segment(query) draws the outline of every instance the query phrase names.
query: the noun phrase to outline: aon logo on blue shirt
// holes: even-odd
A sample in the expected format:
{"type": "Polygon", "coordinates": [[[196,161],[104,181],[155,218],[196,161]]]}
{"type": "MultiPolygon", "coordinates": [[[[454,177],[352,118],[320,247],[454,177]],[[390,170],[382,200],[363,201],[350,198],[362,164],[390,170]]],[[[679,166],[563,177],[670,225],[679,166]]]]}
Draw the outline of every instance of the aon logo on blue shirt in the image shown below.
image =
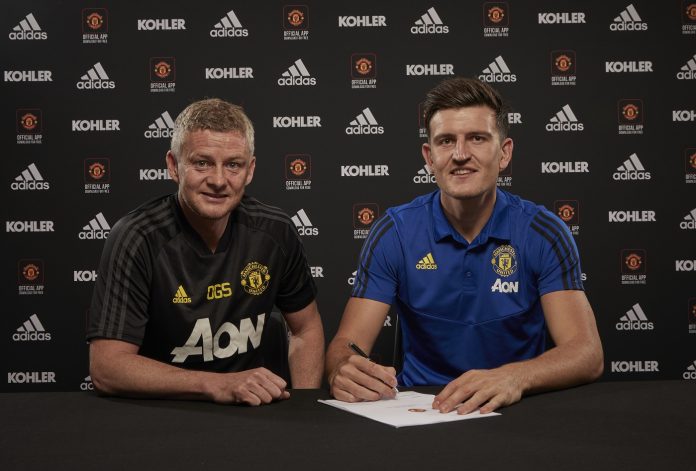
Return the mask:
{"type": "Polygon", "coordinates": [[[518,293],[518,281],[512,282],[502,281],[499,277],[492,286],[491,289],[492,292],[511,293],[518,293]]]}

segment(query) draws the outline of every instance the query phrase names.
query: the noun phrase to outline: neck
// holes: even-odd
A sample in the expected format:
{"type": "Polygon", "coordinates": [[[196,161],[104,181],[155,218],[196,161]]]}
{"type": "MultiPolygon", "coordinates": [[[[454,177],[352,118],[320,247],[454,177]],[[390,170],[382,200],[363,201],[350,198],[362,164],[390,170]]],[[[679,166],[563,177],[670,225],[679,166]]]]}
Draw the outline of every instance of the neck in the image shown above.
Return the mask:
{"type": "Polygon", "coordinates": [[[466,199],[456,199],[448,197],[441,192],[440,200],[445,216],[455,229],[466,241],[470,243],[476,238],[490,218],[494,208],[496,200],[496,191],[495,189],[476,198],[466,199]]]}
{"type": "Polygon", "coordinates": [[[224,218],[218,219],[213,219],[203,218],[192,210],[179,197],[179,204],[186,219],[192,227],[199,235],[213,254],[216,250],[219,242],[226,229],[230,215],[228,213],[224,218]]]}

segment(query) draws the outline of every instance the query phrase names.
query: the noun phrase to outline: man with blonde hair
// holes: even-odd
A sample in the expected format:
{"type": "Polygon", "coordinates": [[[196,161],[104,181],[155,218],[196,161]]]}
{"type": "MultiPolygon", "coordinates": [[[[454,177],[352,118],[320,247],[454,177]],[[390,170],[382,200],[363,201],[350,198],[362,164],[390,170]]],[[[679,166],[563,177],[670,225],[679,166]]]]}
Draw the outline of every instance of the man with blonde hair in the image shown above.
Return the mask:
{"type": "Polygon", "coordinates": [[[290,397],[286,380],[267,368],[268,351],[274,349],[268,327],[273,306],[279,307],[292,333],[288,356],[290,375],[293,388],[315,388],[320,386],[324,344],[323,328],[315,300],[316,291],[299,235],[287,215],[244,194],[246,186],[252,181],[255,166],[253,125],[240,107],[215,98],[192,103],[178,116],[166,162],[172,180],[178,185],[178,193],[154,199],[126,215],[113,227],[104,248],[90,310],[87,338],[90,342],[90,374],[96,389],[102,394],[135,397],[162,397],[209,400],[221,403],[263,404],[290,397]]]}

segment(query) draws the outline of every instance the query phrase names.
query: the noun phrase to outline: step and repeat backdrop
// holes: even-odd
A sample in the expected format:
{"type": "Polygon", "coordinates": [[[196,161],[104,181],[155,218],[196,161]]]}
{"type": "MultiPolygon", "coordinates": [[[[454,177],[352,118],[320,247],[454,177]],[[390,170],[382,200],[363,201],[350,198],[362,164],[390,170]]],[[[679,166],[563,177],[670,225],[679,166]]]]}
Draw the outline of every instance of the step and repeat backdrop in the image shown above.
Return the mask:
{"type": "MultiPolygon", "coordinates": [[[[511,167],[499,178],[498,186],[550,208],[566,222],[580,249],[586,291],[595,311],[606,354],[605,380],[696,379],[696,0],[612,0],[590,3],[575,1],[444,2],[337,1],[333,2],[147,1],[143,2],[30,0],[4,3],[0,29],[2,36],[0,134],[2,141],[2,217],[0,345],[3,349],[1,391],[91,390],[84,324],[101,251],[110,229],[121,216],[150,198],[177,190],[164,165],[175,116],[191,101],[216,96],[243,105],[256,126],[257,170],[248,193],[287,212],[303,239],[319,292],[318,300],[328,341],[335,333],[355,275],[357,256],[374,220],[390,207],[437,188],[419,152],[425,136],[420,112],[425,92],[445,76],[475,76],[496,86],[514,107],[509,117],[515,150],[511,167]]],[[[374,352],[379,360],[390,363],[396,318],[391,313],[374,352]]]]}

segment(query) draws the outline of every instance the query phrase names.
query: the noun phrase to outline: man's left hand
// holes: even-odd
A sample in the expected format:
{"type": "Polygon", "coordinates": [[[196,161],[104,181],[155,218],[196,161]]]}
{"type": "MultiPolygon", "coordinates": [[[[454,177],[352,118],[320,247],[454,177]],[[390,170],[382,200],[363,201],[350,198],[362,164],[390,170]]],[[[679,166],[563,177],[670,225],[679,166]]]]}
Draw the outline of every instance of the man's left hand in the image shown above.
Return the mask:
{"type": "Polygon", "coordinates": [[[449,412],[456,409],[458,414],[467,414],[480,408],[480,413],[488,413],[505,406],[518,402],[521,398],[524,391],[522,378],[516,372],[509,368],[504,367],[490,370],[470,370],[448,384],[434,399],[432,407],[443,413],[449,412]]]}

